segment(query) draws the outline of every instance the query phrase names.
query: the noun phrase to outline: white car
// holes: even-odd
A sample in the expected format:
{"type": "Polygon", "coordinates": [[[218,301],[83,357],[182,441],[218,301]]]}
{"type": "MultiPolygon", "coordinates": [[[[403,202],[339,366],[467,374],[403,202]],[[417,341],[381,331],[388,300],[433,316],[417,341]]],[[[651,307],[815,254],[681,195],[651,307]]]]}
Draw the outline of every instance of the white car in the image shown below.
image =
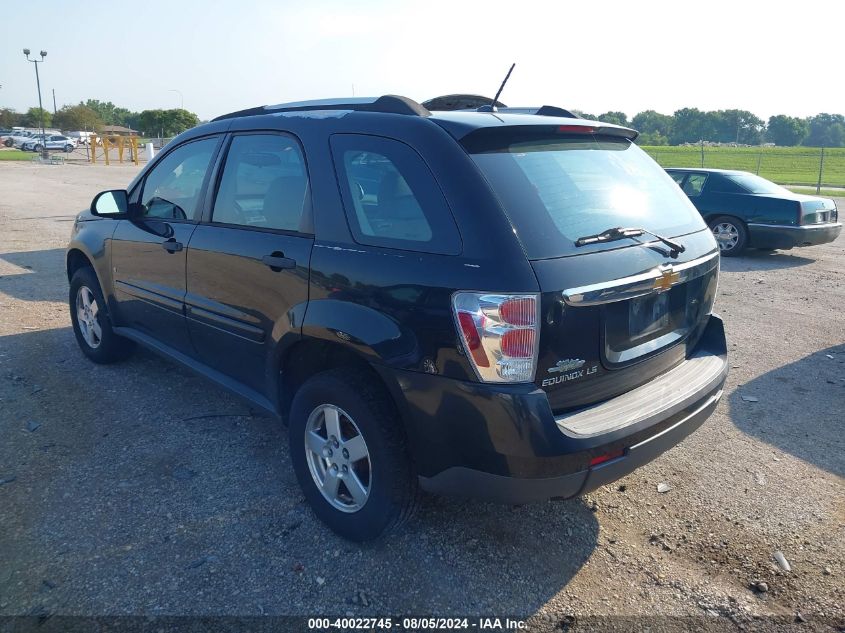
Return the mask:
{"type": "Polygon", "coordinates": [[[88,131],[69,131],[65,135],[71,138],[77,140],[77,146],[84,146],[90,144],[90,139],[94,134],[94,132],[88,131]]]}
{"type": "Polygon", "coordinates": [[[4,144],[8,147],[15,147],[19,148],[25,142],[32,138],[33,133],[26,131],[17,131],[5,139],[4,144]]]}
{"type": "Polygon", "coordinates": [[[48,150],[53,149],[59,149],[69,153],[77,147],[77,140],[63,135],[47,135],[45,138],[39,135],[26,141],[22,145],[22,149],[26,151],[33,151],[40,152],[45,146],[48,150]]]}

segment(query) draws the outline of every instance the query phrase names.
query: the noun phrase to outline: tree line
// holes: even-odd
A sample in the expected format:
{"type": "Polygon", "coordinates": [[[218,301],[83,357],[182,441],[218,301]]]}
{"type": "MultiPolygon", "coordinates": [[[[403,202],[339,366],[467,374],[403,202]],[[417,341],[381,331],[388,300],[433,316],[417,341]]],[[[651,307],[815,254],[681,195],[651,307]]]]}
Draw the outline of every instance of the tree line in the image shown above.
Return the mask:
{"type": "Polygon", "coordinates": [[[845,147],[845,119],[844,115],[822,113],[806,118],[792,117],[785,115],[773,115],[766,122],[748,111],[735,109],[712,111],[702,111],[696,108],[683,108],[670,115],[662,114],[653,110],[647,110],[639,113],[629,120],[624,112],[610,111],[597,116],[578,111],[573,111],[584,118],[604,121],[634,128],[641,133],[636,142],[642,145],[677,145],[702,141],[755,145],[770,142],[780,146],[845,147]]]}
{"type": "MultiPolygon", "coordinates": [[[[54,113],[45,109],[43,113],[44,127],[56,128],[66,131],[101,131],[103,126],[122,126],[138,131],[145,136],[158,136],[171,137],[199,124],[198,115],[183,109],[159,109],[136,112],[116,106],[111,102],[90,99],[75,105],[66,105],[54,113]]],[[[41,110],[37,107],[33,107],[22,113],[6,108],[0,108],[0,128],[9,128],[19,126],[36,128],[41,126],[41,110]]]]}
{"type": "MultiPolygon", "coordinates": [[[[754,145],[770,142],[780,146],[845,147],[845,115],[822,113],[806,118],[775,115],[764,121],[749,111],[734,109],[711,111],[702,111],[696,108],[683,108],[668,116],[650,109],[639,113],[629,120],[625,112],[609,111],[597,116],[576,110],[576,114],[582,117],[632,127],[640,132],[637,142],[642,145],[676,145],[705,141],[754,145]]],[[[200,119],[193,113],[183,109],[131,111],[108,102],[90,99],[75,105],[65,106],[55,113],[44,110],[44,126],[67,130],[99,130],[105,125],[119,125],[140,131],[145,136],[174,136],[198,124],[200,119]]],[[[16,126],[37,127],[41,125],[39,108],[33,107],[23,113],[0,107],[0,127],[5,128],[16,126]]]]}

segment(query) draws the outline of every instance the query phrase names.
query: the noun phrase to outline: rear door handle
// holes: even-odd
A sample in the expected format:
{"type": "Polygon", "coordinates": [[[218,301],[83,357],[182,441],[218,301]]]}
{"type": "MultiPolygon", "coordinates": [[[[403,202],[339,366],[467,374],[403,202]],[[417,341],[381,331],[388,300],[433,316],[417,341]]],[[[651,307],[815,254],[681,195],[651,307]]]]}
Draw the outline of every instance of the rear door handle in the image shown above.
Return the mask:
{"type": "Polygon", "coordinates": [[[278,251],[262,257],[262,262],[269,267],[275,272],[279,272],[283,269],[292,269],[296,267],[296,261],[291,258],[285,257],[283,253],[278,251]]]}
{"type": "Polygon", "coordinates": [[[162,243],[162,247],[168,252],[173,253],[183,250],[183,244],[177,241],[173,238],[170,238],[162,243]]]}

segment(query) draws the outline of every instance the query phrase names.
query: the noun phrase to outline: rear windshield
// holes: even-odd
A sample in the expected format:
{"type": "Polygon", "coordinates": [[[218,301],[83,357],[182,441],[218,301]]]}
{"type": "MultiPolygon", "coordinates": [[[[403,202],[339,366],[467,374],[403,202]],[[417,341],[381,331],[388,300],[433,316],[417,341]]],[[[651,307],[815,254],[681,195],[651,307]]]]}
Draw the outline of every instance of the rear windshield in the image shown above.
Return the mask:
{"type": "Polygon", "coordinates": [[[472,134],[464,139],[464,144],[500,199],[530,259],[545,259],[625,246],[630,240],[576,247],[575,240],[616,227],[642,228],[669,237],[696,231],[705,227],[700,215],[674,181],[650,158],[628,139],[585,135],[571,135],[566,138],[529,138],[520,133],[504,139],[500,131],[497,136],[472,134]]]}
{"type": "Polygon", "coordinates": [[[748,173],[742,174],[729,174],[724,176],[729,180],[739,185],[751,193],[756,194],[781,194],[786,193],[791,195],[791,192],[780,186],[756,175],[748,173]]]}

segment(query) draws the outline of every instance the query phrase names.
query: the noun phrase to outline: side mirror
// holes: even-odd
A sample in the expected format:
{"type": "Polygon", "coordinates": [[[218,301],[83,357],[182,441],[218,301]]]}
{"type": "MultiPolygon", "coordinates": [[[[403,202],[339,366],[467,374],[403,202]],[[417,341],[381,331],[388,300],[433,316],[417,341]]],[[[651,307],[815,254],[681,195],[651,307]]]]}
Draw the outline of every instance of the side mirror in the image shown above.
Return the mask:
{"type": "Polygon", "coordinates": [[[109,190],[101,192],[95,196],[91,204],[90,210],[93,215],[108,218],[119,218],[128,216],[129,209],[128,194],[126,190],[109,190]]]}

